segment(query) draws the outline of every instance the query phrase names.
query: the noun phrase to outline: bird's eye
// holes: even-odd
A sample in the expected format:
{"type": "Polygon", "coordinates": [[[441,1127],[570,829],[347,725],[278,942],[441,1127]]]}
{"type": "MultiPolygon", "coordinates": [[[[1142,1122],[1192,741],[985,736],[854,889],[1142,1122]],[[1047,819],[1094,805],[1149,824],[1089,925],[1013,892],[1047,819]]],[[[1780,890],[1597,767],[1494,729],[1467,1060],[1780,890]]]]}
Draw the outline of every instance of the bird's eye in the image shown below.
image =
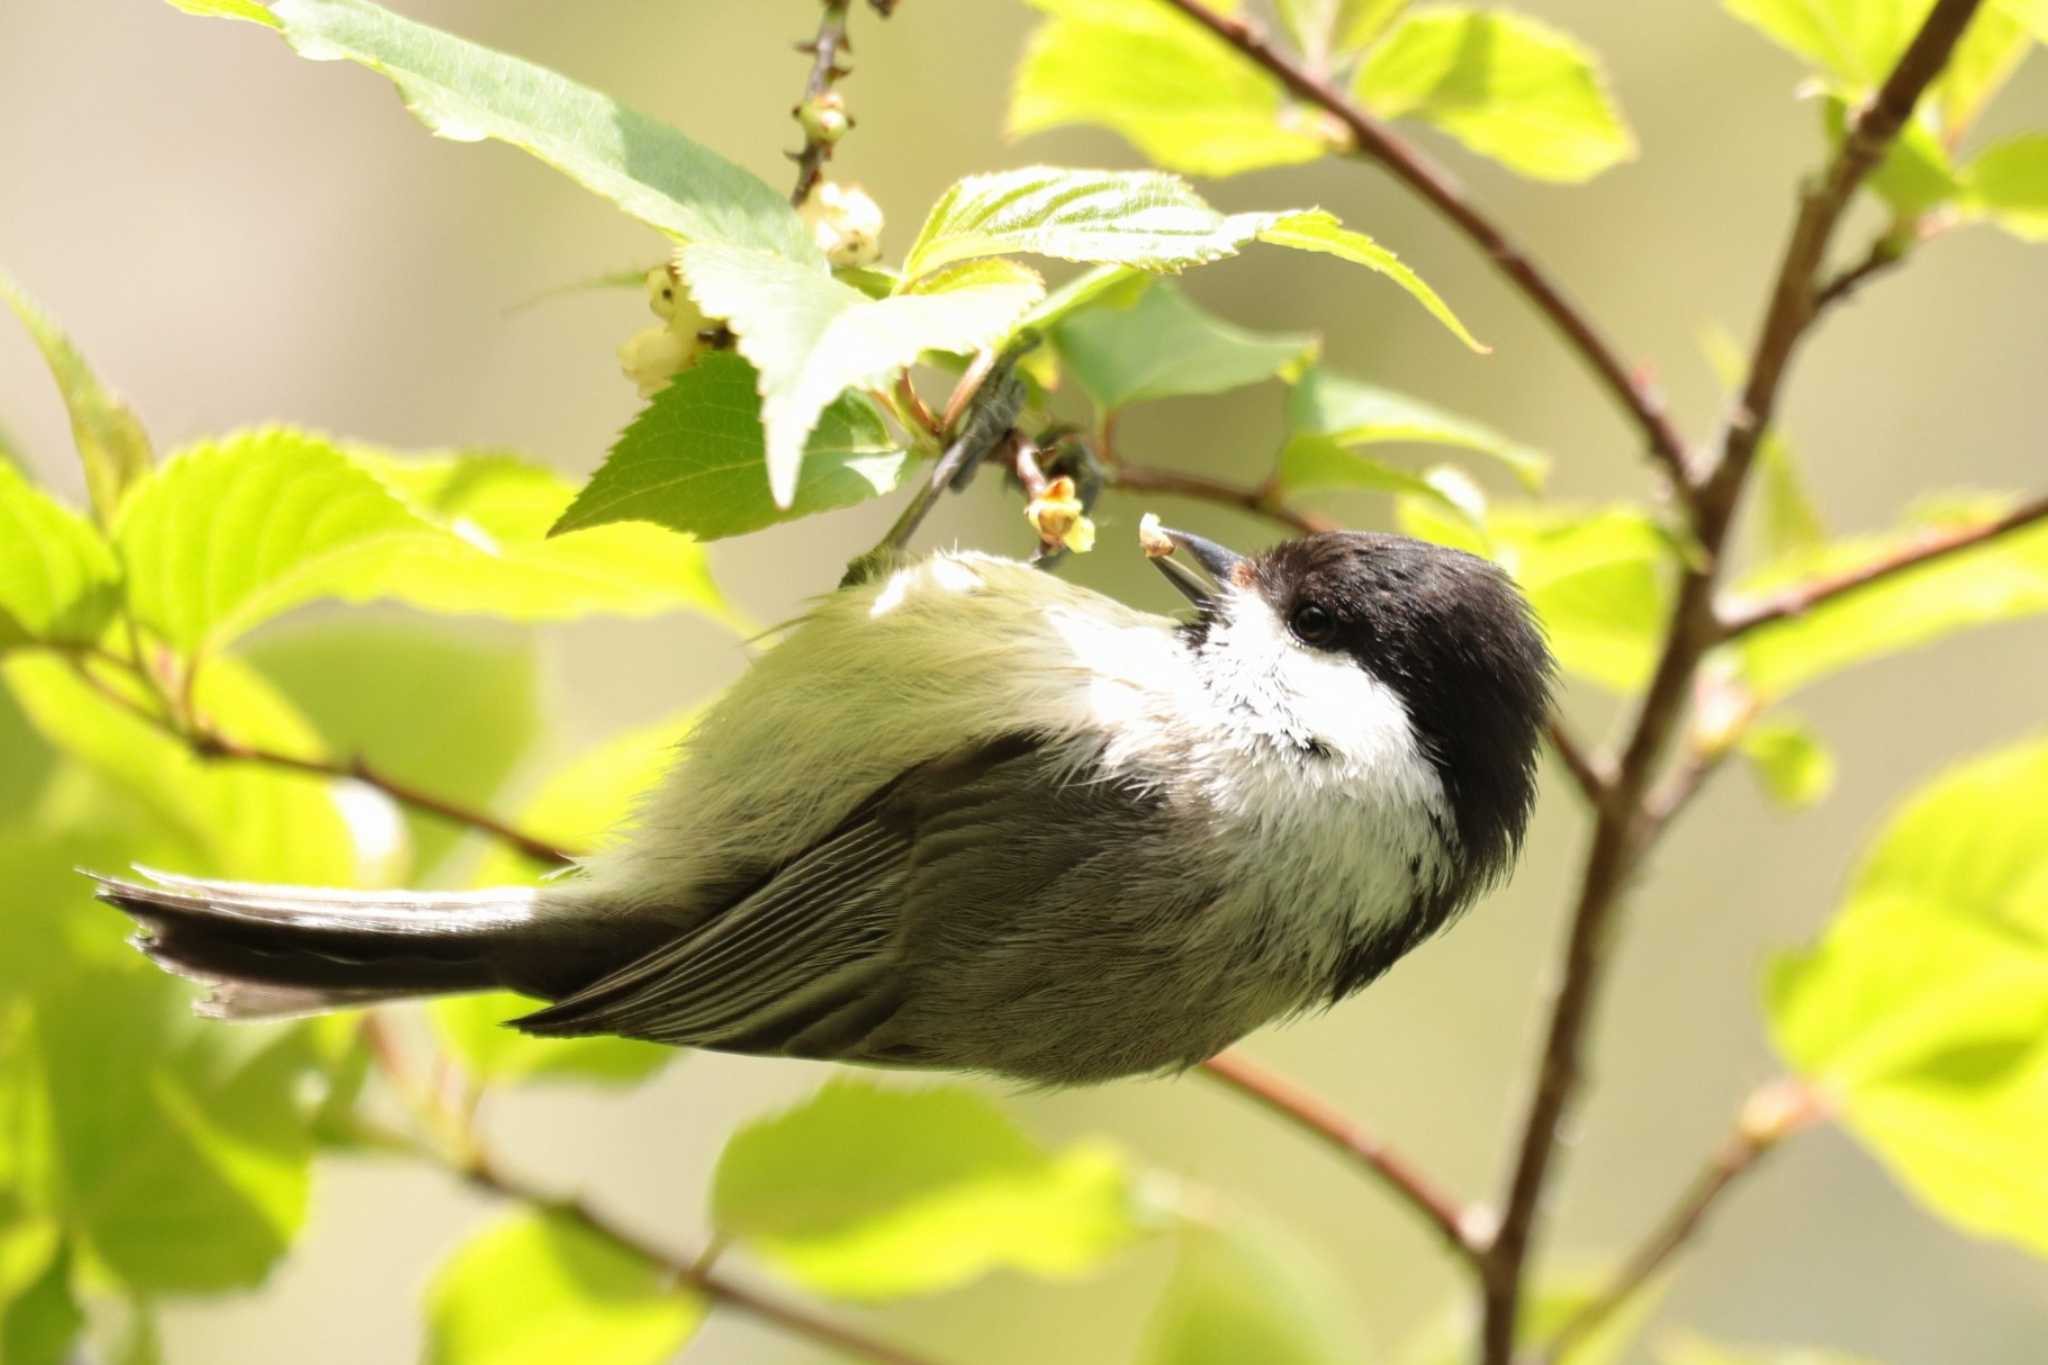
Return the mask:
{"type": "Polygon", "coordinates": [[[1313,645],[1323,644],[1333,637],[1338,625],[1333,614],[1321,605],[1311,602],[1296,607],[1290,619],[1291,630],[1304,642],[1313,645]]]}

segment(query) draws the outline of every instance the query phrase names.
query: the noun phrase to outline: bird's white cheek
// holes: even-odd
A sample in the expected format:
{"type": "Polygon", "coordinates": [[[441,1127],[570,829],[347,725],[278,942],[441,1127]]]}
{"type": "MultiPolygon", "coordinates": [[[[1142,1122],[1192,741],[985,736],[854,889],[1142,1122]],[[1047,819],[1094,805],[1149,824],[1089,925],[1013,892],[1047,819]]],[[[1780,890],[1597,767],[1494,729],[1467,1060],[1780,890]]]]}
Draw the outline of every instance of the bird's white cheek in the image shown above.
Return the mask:
{"type": "Polygon", "coordinates": [[[1282,645],[1275,669],[1293,721],[1337,758],[1367,769],[1400,768],[1424,762],[1404,703],[1394,691],[1345,657],[1321,652],[1291,641],[1282,645]]]}

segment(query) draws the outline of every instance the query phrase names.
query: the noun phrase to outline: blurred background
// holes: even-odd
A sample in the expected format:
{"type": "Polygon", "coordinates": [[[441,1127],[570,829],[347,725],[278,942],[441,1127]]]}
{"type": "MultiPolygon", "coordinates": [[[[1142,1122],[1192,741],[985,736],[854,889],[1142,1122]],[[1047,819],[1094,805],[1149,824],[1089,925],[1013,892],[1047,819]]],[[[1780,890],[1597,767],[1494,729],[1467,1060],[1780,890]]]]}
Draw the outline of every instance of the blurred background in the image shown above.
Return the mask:
{"type": "MultiPolygon", "coordinates": [[[[308,66],[256,27],[197,22],[142,0],[4,0],[0,24],[0,257],[148,422],[159,446],[275,418],[401,447],[503,444],[586,474],[637,406],[613,348],[649,320],[639,291],[572,295],[507,313],[545,288],[662,255],[656,237],[516,150],[429,139],[379,78],[347,65],[308,66]]],[[[1721,1138],[1743,1093],[1775,1072],[1756,1008],[1761,964],[1823,923],[1859,845],[1895,798],[1951,761],[2042,725],[2048,627],[1989,630],[1822,683],[1800,706],[1840,755],[1840,787],[1826,806],[1787,817],[1731,769],[1680,826],[1635,894],[1548,1226],[1559,1265],[1585,1264],[1636,1240],[1721,1138]]],[[[1718,398],[1698,337],[1713,322],[1750,335],[1803,172],[1822,154],[1817,111],[1794,100],[1799,67],[1713,5],[1527,1],[1602,53],[1643,154],[1581,189],[1523,183],[1418,131],[1660,380],[1689,432],[1708,431],[1718,398]]],[[[1880,528],[1922,490],[2048,483],[2038,404],[2048,364],[2048,253],[1979,227],[1937,242],[1828,321],[1801,360],[1783,416],[1838,531],[1880,528]]],[[[1902,1365],[2040,1361],[2048,1334],[2048,1280],[2039,1263],[1937,1224],[1844,1137],[1826,1130],[1791,1146],[1729,1200],[1678,1274],[1656,1320],[1739,1340],[1827,1343],[1902,1365]]],[[[1649,486],[1634,438],[1585,373],[1468,246],[1375,171],[1328,162],[1208,186],[1226,209],[1322,204],[1402,253],[1496,350],[1473,357],[1391,286],[1324,261],[1254,254],[1196,276],[1194,295],[1245,325],[1320,330],[1330,366],[1469,413],[1552,453],[1562,496],[1637,497],[1649,486]]],[[[1312,1084],[1459,1191],[1490,1196],[1522,1105],[1583,825],[1554,772],[1516,882],[1366,995],[1324,1017],[1250,1040],[1249,1053],[1312,1084]]],[[[1393,1344],[1462,1288],[1428,1232],[1335,1160],[1198,1079],[1015,1098],[1016,1112],[1045,1139],[1107,1133],[1152,1164],[1217,1186],[1297,1231],[1351,1287],[1368,1341],[1393,1344]]],[[[405,13],[555,67],[681,127],[780,186],[813,0],[402,0],[405,13]]],[[[487,1206],[435,1171],[379,1161],[324,1164],[308,1237],[261,1294],[171,1306],[166,1341],[172,1362],[384,1362],[416,1354],[418,1287],[487,1206]]],[[[891,215],[884,250],[900,253],[934,196],[961,174],[1036,161],[1132,166],[1136,154],[1106,132],[1001,139],[1007,81],[1032,15],[1018,3],[908,0],[889,24],[855,13],[856,74],[844,88],[860,123],[832,170],[866,185],[891,215]]],[[[813,1090],[821,1067],[698,1055],[627,1096],[547,1089],[497,1096],[484,1120],[506,1163],[676,1246],[701,1246],[706,1173],[733,1125],[813,1090]]],[[[557,628],[540,636],[549,734],[525,781],[608,734],[711,694],[744,666],[743,646],[714,625],[671,618],[557,628]]],[[[1126,1357],[1168,1267],[1165,1246],[1138,1249],[1101,1281],[1060,1287],[1009,1276],[879,1315],[893,1331],[965,1362],[1115,1361],[1126,1357]]],[[[749,614],[774,621],[826,587],[894,511],[877,504],[714,547],[722,586],[749,614]]],[[[1255,477],[1277,446],[1282,390],[1271,386],[1132,411],[1119,441],[1137,459],[1255,477]]],[[[79,495],[62,411],[27,340],[0,328],[0,417],[42,477],[79,495]]],[[[1133,601],[1170,610],[1168,590],[1126,549],[1142,505],[1115,500],[1102,515],[1103,548],[1070,572],[1133,601]]],[[[1030,532],[991,478],[930,525],[925,537],[1023,553],[1030,532]]],[[[807,1349],[716,1313],[692,1361],[800,1361],[807,1349]]],[[[1977,138],[2048,123],[2048,64],[2038,54],[1991,107],[1977,138]]],[[[1157,510],[1236,543],[1270,538],[1268,527],[1161,500],[1157,510]]],[[[1612,704],[1589,692],[1570,704],[1588,730],[1612,718],[1612,704]]],[[[1382,524],[1387,508],[1366,499],[1336,508],[1359,525],[1382,524]]]]}

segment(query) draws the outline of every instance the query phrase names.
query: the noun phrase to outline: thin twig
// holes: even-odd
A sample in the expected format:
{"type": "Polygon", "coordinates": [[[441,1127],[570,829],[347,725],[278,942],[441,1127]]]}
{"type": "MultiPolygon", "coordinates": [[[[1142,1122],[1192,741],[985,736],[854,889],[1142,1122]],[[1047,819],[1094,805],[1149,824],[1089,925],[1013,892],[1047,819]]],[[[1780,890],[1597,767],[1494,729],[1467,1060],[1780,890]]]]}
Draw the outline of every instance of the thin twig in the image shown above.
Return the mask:
{"type": "Polygon", "coordinates": [[[1816,186],[1806,193],[1782,260],[1739,404],[1723,428],[1719,459],[1693,481],[1693,515],[1702,557],[1684,573],[1660,657],[1587,853],[1534,1091],[1524,1121],[1498,1233],[1487,1255],[1481,1344],[1483,1365],[1509,1365],[1528,1256],[1563,1118],[1582,1080],[1585,1037],[1594,1014],[1621,892],[1638,864],[1646,820],[1644,797],[1671,741],[1698,661],[1722,636],[1712,603],[1720,556],[1746,479],[1797,345],[1815,315],[1811,302],[1828,243],[1853,193],[1893,139],[1927,85],[1940,70],[1981,0],[1938,0],[1875,99],[1854,114],[1841,148],[1816,186]]]}
{"type": "Polygon", "coordinates": [[[1461,1258],[1476,1263],[1482,1248],[1470,1232],[1474,1220],[1460,1202],[1440,1191],[1412,1165],[1318,1097],[1237,1054],[1227,1052],[1204,1062],[1202,1070],[1365,1168],[1426,1221],[1461,1258]]]}
{"type": "Polygon", "coordinates": [[[1529,255],[1474,203],[1453,177],[1389,130],[1327,80],[1309,71],[1272,43],[1257,24],[1222,14],[1199,0],[1165,0],[1280,80],[1293,94],[1333,115],[1347,129],[1359,154],[1375,162],[1423,198],[1481,250],[1559,332],[1641,430],[1653,458],[1663,466],[1681,497],[1687,493],[1688,450],[1655,389],[1626,364],[1593,321],[1529,255]]]}
{"type": "MultiPolygon", "coordinates": [[[[798,114],[831,91],[838,80],[851,72],[839,64],[840,55],[852,51],[847,31],[848,0],[822,0],[822,14],[814,37],[796,46],[813,59],[798,114]]],[[[793,206],[802,207],[822,177],[824,164],[832,155],[835,140],[823,137],[807,128],[804,147],[793,156],[799,168],[791,200],[793,206]]]]}
{"type": "Polygon", "coordinates": [[[1240,508],[1283,524],[1304,535],[1337,530],[1336,523],[1318,515],[1293,508],[1266,490],[1173,470],[1118,463],[1105,467],[1106,486],[1130,492],[1155,492],[1240,508]]]}
{"type": "Polygon", "coordinates": [[[1692,1241],[1723,1194],[1787,1138],[1820,1123],[1827,1115],[1815,1096],[1797,1081],[1784,1081],[1758,1091],[1744,1107],[1742,1118],[1674,1205],[1637,1250],[1629,1256],[1611,1282],[1576,1312],[1544,1347],[1541,1358],[1551,1365],[1557,1365],[1692,1241]]]}
{"type": "Polygon", "coordinates": [[[1611,775],[1594,755],[1588,754],[1565,727],[1562,716],[1553,710],[1546,723],[1546,739],[1590,807],[1597,810],[1606,804],[1611,775]]]}
{"type": "Polygon", "coordinates": [[[1732,639],[1764,626],[1801,615],[1824,604],[1961,551],[1967,550],[2048,519],[2048,494],[2025,503],[2000,518],[1972,527],[1929,534],[1926,538],[1896,554],[1846,572],[1808,582],[1724,614],[1720,623],[1721,638],[1732,639]]]}

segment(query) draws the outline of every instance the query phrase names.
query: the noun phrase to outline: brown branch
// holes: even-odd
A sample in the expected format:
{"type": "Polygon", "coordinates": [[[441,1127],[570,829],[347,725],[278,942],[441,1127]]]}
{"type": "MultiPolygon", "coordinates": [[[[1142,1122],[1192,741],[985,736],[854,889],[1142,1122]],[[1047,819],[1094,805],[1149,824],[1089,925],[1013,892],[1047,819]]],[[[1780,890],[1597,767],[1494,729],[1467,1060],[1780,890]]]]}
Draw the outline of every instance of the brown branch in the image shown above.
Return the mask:
{"type": "MultiPolygon", "coordinates": [[[[822,0],[822,14],[814,37],[797,45],[797,49],[813,58],[801,103],[792,112],[801,119],[804,110],[824,98],[851,69],[839,65],[840,55],[852,52],[847,30],[847,14],[850,0],[822,0]]],[[[824,164],[832,155],[836,138],[827,138],[807,127],[804,147],[793,156],[799,168],[791,200],[794,206],[802,207],[822,177],[824,164]]]]}
{"type": "Polygon", "coordinates": [[[1896,576],[2048,519],[2048,494],[2025,503],[2001,517],[1974,527],[1934,533],[1899,553],[1849,571],[1799,585],[1724,615],[1720,622],[1721,639],[1732,639],[1769,624],[1801,615],[1831,601],[1875,585],[1896,576]]]}
{"type": "Polygon", "coordinates": [[[1440,1191],[1412,1165],[1366,1133],[1322,1099],[1234,1053],[1226,1052],[1203,1063],[1203,1072],[1244,1095],[1346,1157],[1360,1163],[1437,1231],[1449,1247],[1466,1261],[1476,1264],[1483,1248],[1468,1230],[1474,1221],[1460,1202],[1440,1191]]]}
{"type": "Polygon", "coordinates": [[[1153,492],[1240,508],[1285,525],[1302,535],[1337,530],[1337,524],[1318,515],[1291,508],[1267,489],[1237,484],[1173,470],[1117,463],[1104,468],[1106,486],[1130,492],[1153,492]]]}
{"type": "Polygon", "coordinates": [[[1546,723],[1546,739],[1590,807],[1597,811],[1606,805],[1611,775],[1597,757],[1586,752],[1565,727],[1562,717],[1554,708],[1546,723]]]}
{"type": "Polygon", "coordinates": [[[1359,154],[1375,162],[1424,199],[1484,253],[1558,331],[1640,429],[1654,459],[1664,467],[1681,497],[1688,492],[1688,458],[1686,444],[1667,414],[1661,396],[1629,368],[1593,321],[1529,255],[1468,198],[1463,188],[1449,174],[1398,137],[1328,81],[1304,68],[1272,43],[1255,23],[1223,15],[1199,0],[1165,0],[1277,78],[1291,93],[1331,114],[1347,129],[1359,154]]]}
{"type": "Polygon", "coordinates": [[[1671,1209],[1604,1288],[1565,1323],[1544,1347],[1541,1358],[1551,1365],[1560,1365],[1567,1355],[1635,1294],[1699,1233],[1712,1209],[1733,1184],[1749,1173],[1784,1140],[1821,1122],[1827,1115],[1816,1097],[1798,1081],[1782,1081],[1758,1091],[1744,1107],[1742,1118],[1671,1209]]]}
{"type": "Polygon", "coordinates": [[[1720,459],[1694,485],[1694,527],[1704,554],[1682,579],[1662,652],[1588,849],[1536,1083],[1522,1130],[1498,1233],[1487,1253],[1481,1360],[1487,1365],[1509,1365],[1527,1260],[1562,1121],[1582,1079],[1585,1038],[1594,1014],[1621,892],[1637,866],[1646,831],[1645,794],[1667,751],[1698,661],[1723,635],[1711,601],[1720,557],[1746,479],[1796,346],[1815,315],[1812,300],[1828,243],[1852,194],[1897,133],[1919,96],[1945,62],[1980,0],[1939,0],[1874,99],[1853,116],[1842,146],[1817,186],[1805,195],[1776,279],[1739,406],[1723,429],[1720,459]]]}

